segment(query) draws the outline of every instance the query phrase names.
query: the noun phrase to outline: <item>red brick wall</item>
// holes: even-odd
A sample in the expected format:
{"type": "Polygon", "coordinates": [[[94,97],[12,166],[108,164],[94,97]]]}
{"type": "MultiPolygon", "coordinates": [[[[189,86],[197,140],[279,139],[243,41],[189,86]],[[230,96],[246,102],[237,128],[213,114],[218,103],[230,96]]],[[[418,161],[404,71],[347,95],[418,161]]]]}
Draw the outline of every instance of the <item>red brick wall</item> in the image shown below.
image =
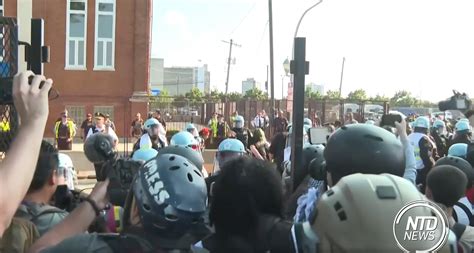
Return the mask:
{"type": "Polygon", "coordinates": [[[3,1],[4,9],[4,16],[7,17],[16,17],[17,15],[17,0],[5,0],[3,1]]]}
{"type": "Polygon", "coordinates": [[[146,103],[132,108],[132,103],[128,101],[134,91],[147,91],[150,44],[150,36],[149,31],[151,23],[150,17],[151,13],[151,0],[116,0],[115,52],[115,71],[93,71],[94,62],[95,10],[95,0],[88,0],[87,23],[86,66],[87,70],[83,71],[71,70],[65,70],[66,20],[66,0],[33,0],[33,18],[45,18],[45,44],[51,47],[50,63],[45,64],[45,75],[54,79],[54,86],[61,94],[60,98],[50,102],[50,115],[45,136],[52,136],[51,129],[60,112],[67,105],[81,105],[86,106],[86,113],[93,112],[93,106],[114,106],[114,120],[116,124],[118,135],[128,134],[128,127],[137,109],[146,116],[147,107],[146,103]]]}

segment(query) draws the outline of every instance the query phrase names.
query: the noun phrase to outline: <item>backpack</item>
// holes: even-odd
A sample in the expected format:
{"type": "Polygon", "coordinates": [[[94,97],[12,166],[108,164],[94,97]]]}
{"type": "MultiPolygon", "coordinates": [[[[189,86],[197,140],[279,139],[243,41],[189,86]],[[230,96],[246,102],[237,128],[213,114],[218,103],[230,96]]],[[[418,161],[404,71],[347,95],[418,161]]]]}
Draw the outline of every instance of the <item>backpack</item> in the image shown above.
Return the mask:
{"type": "MultiPolygon", "coordinates": [[[[466,214],[469,220],[469,226],[474,226],[474,217],[472,213],[469,209],[469,208],[464,205],[463,203],[459,202],[458,202],[454,204],[463,210],[466,214]]],[[[452,215],[455,221],[458,222],[458,218],[456,213],[457,212],[453,211],[452,215]]]]}
{"type": "Polygon", "coordinates": [[[63,210],[53,206],[47,205],[43,205],[38,208],[36,208],[28,204],[22,203],[19,207],[15,215],[15,217],[27,220],[32,222],[41,234],[44,233],[42,226],[46,226],[51,224],[38,224],[40,218],[46,216],[44,215],[57,214],[63,214],[67,213],[63,210]]]}
{"type": "Polygon", "coordinates": [[[38,231],[33,223],[27,220],[19,218],[13,218],[11,223],[9,227],[5,231],[3,235],[0,239],[0,252],[26,252],[40,236],[38,231]]]}

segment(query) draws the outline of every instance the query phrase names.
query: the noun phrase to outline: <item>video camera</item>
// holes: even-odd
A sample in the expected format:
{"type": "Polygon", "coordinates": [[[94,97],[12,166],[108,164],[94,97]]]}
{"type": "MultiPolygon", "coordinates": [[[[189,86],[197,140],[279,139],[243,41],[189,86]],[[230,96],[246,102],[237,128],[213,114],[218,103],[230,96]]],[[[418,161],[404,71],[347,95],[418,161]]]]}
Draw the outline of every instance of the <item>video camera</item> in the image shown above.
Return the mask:
{"type": "Polygon", "coordinates": [[[472,104],[472,102],[468,97],[466,93],[461,93],[455,90],[453,90],[454,95],[446,100],[438,103],[439,109],[440,111],[453,110],[465,111],[470,109],[472,104]]]}
{"type": "Polygon", "coordinates": [[[93,163],[96,168],[96,174],[98,181],[105,180],[107,177],[110,181],[108,187],[108,193],[110,202],[114,205],[123,207],[129,191],[130,191],[134,178],[142,164],[142,162],[132,160],[128,158],[119,158],[117,153],[113,147],[113,140],[110,135],[103,133],[96,133],[89,137],[84,144],[84,152],[89,161],[93,163]]]}

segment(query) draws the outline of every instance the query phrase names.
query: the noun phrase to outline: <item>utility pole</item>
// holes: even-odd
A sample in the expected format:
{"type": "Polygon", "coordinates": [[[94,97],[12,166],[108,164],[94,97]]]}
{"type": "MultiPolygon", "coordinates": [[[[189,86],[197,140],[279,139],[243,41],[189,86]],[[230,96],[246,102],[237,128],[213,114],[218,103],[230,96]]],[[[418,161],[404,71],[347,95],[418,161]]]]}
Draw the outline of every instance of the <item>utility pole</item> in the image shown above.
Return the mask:
{"type": "Polygon", "coordinates": [[[272,0],[268,0],[269,16],[269,32],[270,54],[270,78],[271,98],[271,102],[270,129],[270,133],[272,137],[273,135],[273,127],[275,115],[274,109],[275,109],[274,85],[274,66],[273,45],[273,25],[272,4],[272,0]]]}
{"type": "Polygon", "coordinates": [[[229,52],[228,63],[227,70],[226,87],[225,93],[227,96],[228,92],[228,85],[229,81],[230,69],[232,53],[232,46],[241,47],[241,45],[234,43],[232,39],[230,39],[230,42],[222,40],[222,42],[230,44],[229,52]]]}
{"type": "Polygon", "coordinates": [[[342,66],[341,72],[340,83],[339,93],[339,97],[340,99],[342,95],[342,91],[343,77],[344,69],[345,61],[345,57],[343,57],[342,66]]]}

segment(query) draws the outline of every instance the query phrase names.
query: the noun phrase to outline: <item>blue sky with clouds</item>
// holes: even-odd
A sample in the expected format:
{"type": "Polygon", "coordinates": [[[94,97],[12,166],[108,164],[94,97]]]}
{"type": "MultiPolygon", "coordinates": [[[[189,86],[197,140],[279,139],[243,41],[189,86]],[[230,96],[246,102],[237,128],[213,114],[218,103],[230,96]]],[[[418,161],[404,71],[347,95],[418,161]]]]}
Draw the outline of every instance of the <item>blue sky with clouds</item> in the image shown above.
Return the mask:
{"type": "MultiPolygon", "coordinates": [[[[307,58],[310,62],[310,72],[306,81],[325,85],[326,89],[338,89],[342,57],[346,57],[343,93],[359,88],[366,89],[371,95],[380,94],[392,95],[396,90],[409,89],[415,96],[435,101],[450,95],[450,90],[454,88],[474,94],[474,34],[472,30],[474,23],[474,0],[416,0],[381,1],[377,0],[324,0],[322,4],[311,11],[302,24],[298,35],[307,37],[307,58]]],[[[241,81],[251,76],[263,84],[266,78],[266,66],[269,62],[267,1],[261,0],[154,0],[154,8],[152,56],[165,59],[165,66],[189,66],[208,63],[211,73],[211,86],[223,90],[225,81],[228,46],[220,41],[232,38],[243,47],[233,49],[236,64],[231,66],[230,91],[240,91],[241,81]]],[[[275,52],[275,95],[280,98],[283,71],[282,61],[291,54],[291,43],[296,24],[303,11],[317,1],[314,0],[273,0],[275,52]]]]}

